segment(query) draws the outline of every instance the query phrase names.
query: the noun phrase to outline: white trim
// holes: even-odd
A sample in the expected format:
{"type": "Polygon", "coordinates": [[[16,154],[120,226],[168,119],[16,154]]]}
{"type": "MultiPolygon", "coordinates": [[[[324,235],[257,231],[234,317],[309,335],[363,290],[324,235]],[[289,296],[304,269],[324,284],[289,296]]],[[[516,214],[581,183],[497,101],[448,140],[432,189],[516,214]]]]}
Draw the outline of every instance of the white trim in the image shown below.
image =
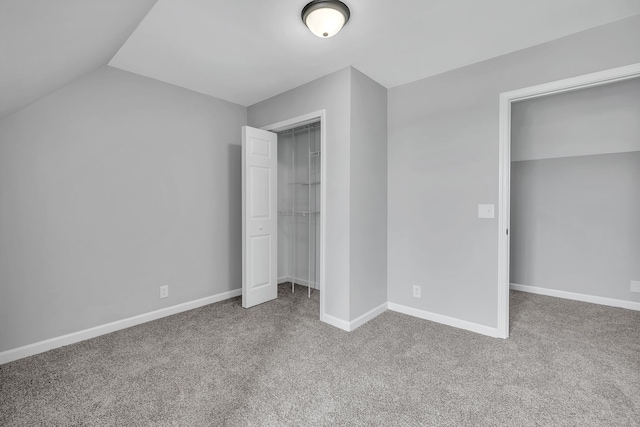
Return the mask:
{"type": "Polygon", "coordinates": [[[346,321],[333,316],[329,315],[325,313],[321,313],[320,318],[321,321],[338,328],[348,332],[350,331],[350,323],[346,321]]]}
{"type": "Polygon", "coordinates": [[[388,309],[388,303],[386,302],[384,303],[353,320],[349,324],[349,331],[352,331],[383,313],[388,309]]]}
{"type": "Polygon", "coordinates": [[[555,94],[607,84],[630,79],[640,76],[640,63],[625,66],[583,75],[538,85],[502,93],[501,95],[512,101],[517,101],[545,96],[555,94]]]}
{"type": "Polygon", "coordinates": [[[327,206],[326,189],[328,188],[327,181],[332,178],[327,176],[327,164],[326,160],[327,156],[326,129],[326,109],[316,111],[262,127],[261,129],[276,132],[285,130],[320,120],[321,136],[321,151],[320,155],[321,171],[321,179],[324,183],[320,187],[321,192],[320,211],[320,278],[319,289],[323,290],[320,294],[320,320],[338,327],[344,329],[331,321],[325,319],[334,319],[341,325],[343,321],[327,314],[326,313],[326,299],[327,289],[325,285],[326,271],[326,241],[327,225],[326,218],[327,206]]]}
{"type": "Polygon", "coordinates": [[[318,110],[320,111],[313,112],[279,122],[261,127],[261,129],[273,132],[280,132],[313,123],[323,120],[325,114],[325,110],[318,110]]]}
{"type": "Polygon", "coordinates": [[[509,313],[508,294],[510,251],[510,237],[507,233],[510,228],[510,197],[511,145],[510,141],[511,127],[511,102],[501,94],[500,99],[500,130],[499,139],[500,143],[499,152],[499,182],[498,221],[498,293],[497,316],[497,337],[505,339],[509,337],[509,313]],[[506,304],[503,297],[507,295],[506,304]]]}
{"type": "Polygon", "coordinates": [[[238,289],[191,301],[149,312],[80,331],[49,339],[13,349],[5,351],[0,353],[0,364],[5,364],[26,357],[34,355],[50,350],[82,341],[127,328],[175,314],[190,310],[238,296],[242,295],[242,288],[238,289]]]}
{"type": "Polygon", "coordinates": [[[614,307],[624,308],[631,310],[640,311],[640,302],[627,301],[591,295],[551,289],[531,286],[511,283],[510,285],[510,289],[518,291],[542,295],[578,301],[614,307]]]}
{"type": "Polygon", "coordinates": [[[320,320],[328,324],[343,330],[347,332],[351,332],[384,312],[388,309],[388,303],[384,303],[351,321],[346,321],[325,313],[321,313],[320,320]]]}
{"type": "Polygon", "coordinates": [[[634,78],[640,76],[640,63],[625,66],[539,85],[501,93],[499,97],[499,199],[498,219],[499,223],[498,232],[498,284],[497,325],[498,337],[507,339],[509,332],[509,237],[506,233],[510,226],[510,200],[511,142],[511,103],[517,101],[601,85],[634,78]]]}
{"type": "Polygon", "coordinates": [[[470,331],[495,338],[498,337],[498,329],[479,324],[430,312],[411,307],[389,302],[388,305],[388,309],[394,311],[434,322],[470,331]]]}

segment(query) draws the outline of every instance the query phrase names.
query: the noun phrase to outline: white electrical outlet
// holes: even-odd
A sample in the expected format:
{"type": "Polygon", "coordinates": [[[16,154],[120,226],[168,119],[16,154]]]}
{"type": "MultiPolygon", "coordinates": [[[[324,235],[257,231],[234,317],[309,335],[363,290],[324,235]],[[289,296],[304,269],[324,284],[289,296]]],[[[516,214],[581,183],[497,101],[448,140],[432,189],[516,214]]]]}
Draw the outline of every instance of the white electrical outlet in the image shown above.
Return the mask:
{"type": "Polygon", "coordinates": [[[160,287],[160,298],[167,298],[169,295],[168,285],[165,285],[160,287]]]}
{"type": "Polygon", "coordinates": [[[630,288],[631,292],[638,293],[640,293],[640,281],[631,281],[630,288]]]}
{"type": "Polygon", "coordinates": [[[421,298],[421,287],[417,285],[413,285],[413,297],[417,298],[421,298]]]}

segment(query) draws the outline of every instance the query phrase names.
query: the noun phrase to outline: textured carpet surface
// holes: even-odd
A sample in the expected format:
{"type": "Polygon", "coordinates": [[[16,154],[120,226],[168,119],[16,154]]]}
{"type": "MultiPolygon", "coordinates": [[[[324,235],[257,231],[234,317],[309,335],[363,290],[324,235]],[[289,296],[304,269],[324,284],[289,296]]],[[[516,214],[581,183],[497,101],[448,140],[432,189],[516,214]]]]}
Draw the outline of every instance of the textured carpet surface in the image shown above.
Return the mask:
{"type": "Polygon", "coordinates": [[[388,311],[350,334],[318,321],[318,293],[308,300],[302,287],[293,295],[282,285],[277,300],[244,311],[238,297],[0,366],[0,425],[174,425],[419,426],[538,426],[640,426],[640,312],[513,292],[511,300],[511,337],[504,341],[388,311]]]}

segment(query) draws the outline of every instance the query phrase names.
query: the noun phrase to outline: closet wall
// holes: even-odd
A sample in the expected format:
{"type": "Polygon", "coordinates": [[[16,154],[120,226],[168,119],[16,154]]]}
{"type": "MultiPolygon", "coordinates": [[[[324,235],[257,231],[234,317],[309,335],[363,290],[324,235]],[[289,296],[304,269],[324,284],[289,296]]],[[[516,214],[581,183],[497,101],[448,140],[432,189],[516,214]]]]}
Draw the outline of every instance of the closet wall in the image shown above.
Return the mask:
{"type": "Polygon", "coordinates": [[[367,319],[363,315],[374,312],[386,303],[387,281],[387,90],[351,66],[338,71],[261,102],[248,107],[248,125],[255,127],[261,127],[310,113],[322,111],[326,119],[324,123],[326,149],[322,156],[326,175],[321,178],[326,191],[322,227],[326,227],[325,240],[325,275],[322,279],[324,308],[321,303],[321,320],[343,329],[351,329],[353,321],[367,319]]]}
{"type": "Polygon", "coordinates": [[[278,283],[291,281],[307,287],[309,283],[313,289],[319,289],[320,202],[321,169],[320,164],[321,155],[320,148],[320,123],[316,123],[278,133],[278,283]]]}

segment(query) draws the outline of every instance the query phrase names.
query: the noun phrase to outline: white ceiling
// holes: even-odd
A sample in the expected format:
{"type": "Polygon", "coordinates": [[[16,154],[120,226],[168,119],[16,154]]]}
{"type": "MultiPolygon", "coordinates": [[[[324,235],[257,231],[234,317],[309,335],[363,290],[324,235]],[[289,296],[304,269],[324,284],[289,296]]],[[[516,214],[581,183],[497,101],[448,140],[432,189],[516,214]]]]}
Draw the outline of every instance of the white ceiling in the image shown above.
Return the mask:
{"type": "Polygon", "coordinates": [[[0,0],[0,119],[89,72],[108,63],[157,0],[0,0]]]}
{"type": "Polygon", "coordinates": [[[159,0],[111,61],[109,65],[247,106],[347,66],[352,65],[383,85],[389,88],[558,38],[640,13],[640,0],[345,0],[352,12],[351,19],[342,32],[330,39],[320,39],[311,34],[301,22],[300,13],[307,0],[159,0]]]}

